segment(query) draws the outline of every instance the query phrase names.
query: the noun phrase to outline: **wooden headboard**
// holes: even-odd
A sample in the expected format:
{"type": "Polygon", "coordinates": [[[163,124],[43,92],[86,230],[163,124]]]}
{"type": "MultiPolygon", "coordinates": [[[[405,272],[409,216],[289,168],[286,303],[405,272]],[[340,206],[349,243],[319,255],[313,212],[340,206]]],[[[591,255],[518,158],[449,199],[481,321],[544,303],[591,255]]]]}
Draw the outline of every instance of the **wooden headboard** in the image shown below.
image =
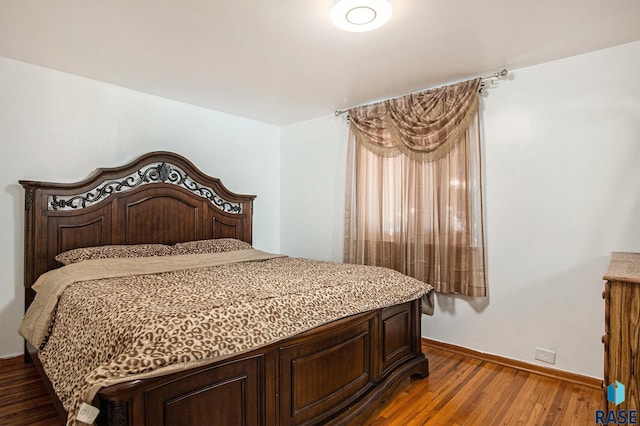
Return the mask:
{"type": "Polygon", "coordinates": [[[252,243],[252,206],[255,195],[238,195],[226,189],[219,179],[204,174],[188,160],[178,154],[167,152],[151,152],[121,167],[98,169],[88,178],[78,183],[50,183],[20,180],[25,190],[25,308],[30,305],[35,295],[31,287],[40,274],[60,266],[54,258],[58,253],[75,248],[104,245],[152,243],[173,244],[178,242],[214,238],[234,238],[252,243]]]}

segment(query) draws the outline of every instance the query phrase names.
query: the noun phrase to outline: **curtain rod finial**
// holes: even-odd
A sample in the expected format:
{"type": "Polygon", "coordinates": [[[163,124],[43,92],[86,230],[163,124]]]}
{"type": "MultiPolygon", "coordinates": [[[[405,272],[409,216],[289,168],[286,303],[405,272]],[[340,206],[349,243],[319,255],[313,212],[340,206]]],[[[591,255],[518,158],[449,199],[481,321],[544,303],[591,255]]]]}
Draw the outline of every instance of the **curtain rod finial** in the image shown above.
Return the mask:
{"type": "Polygon", "coordinates": [[[348,111],[344,110],[336,110],[334,113],[336,117],[341,116],[346,123],[349,124],[350,124],[351,118],[348,111]]]}
{"type": "Polygon", "coordinates": [[[487,89],[490,88],[496,84],[495,80],[499,79],[503,79],[509,75],[509,71],[505,68],[497,72],[490,76],[482,78],[482,79],[478,93],[481,95],[486,96],[488,93],[487,89]]]}

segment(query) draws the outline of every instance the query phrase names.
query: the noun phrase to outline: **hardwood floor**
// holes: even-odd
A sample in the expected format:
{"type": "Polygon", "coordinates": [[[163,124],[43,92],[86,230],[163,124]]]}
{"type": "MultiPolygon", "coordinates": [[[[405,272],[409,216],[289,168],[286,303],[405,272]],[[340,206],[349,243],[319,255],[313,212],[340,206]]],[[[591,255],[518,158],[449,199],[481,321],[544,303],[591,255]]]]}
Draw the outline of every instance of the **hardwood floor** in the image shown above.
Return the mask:
{"type": "Polygon", "coordinates": [[[393,425],[536,425],[595,425],[595,410],[605,409],[604,394],[603,390],[562,381],[480,360],[433,347],[423,345],[423,350],[429,359],[430,367],[430,377],[420,380],[412,380],[402,385],[395,395],[372,416],[369,422],[370,426],[393,425]]]}
{"type": "Polygon", "coordinates": [[[23,363],[22,356],[17,358],[5,359],[0,360],[0,425],[32,425],[43,426],[54,425],[58,426],[62,423],[33,365],[23,363]]]}
{"type": "MultiPolygon", "coordinates": [[[[525,372],[425,345],[423,349],[430,361],[430,377],[420,380],[412,380],[402,384],[391,399],[380,407],[368,421],[370,426],[393,425],[585,425],[595,424],[595,410],[605,409],[604,391],[525,372]]],[[[32,364],[23,364],[21,357],[6,360],[0,360],[0,425],[61,425],[60,421],[32,364]]]]}

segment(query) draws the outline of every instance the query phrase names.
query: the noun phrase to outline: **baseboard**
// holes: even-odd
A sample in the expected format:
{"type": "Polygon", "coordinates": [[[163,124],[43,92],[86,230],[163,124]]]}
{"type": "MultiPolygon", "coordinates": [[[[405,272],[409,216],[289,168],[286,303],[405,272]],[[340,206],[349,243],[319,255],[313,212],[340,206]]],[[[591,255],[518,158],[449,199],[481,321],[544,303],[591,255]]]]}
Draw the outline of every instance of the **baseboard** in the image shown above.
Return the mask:
{"type": "Polygon", "coordinates": [[[0,359],[5,360],[3,359],[8,359],[15,358],[19,357],[23,355],[22,353],[15,353],[17,354],[12,354],[2,355],[1,354],[0,359]]]}
{"type": "Polygon", "coordinates": [[[422,337],[422,344],[427,346],[444,350],[505,366],[519,370],[540,375],[559,380],[598,389],[602,389],[603,383],[601,379],[537,365],[497,355],[485,353],[453,344],[438,341],[422,337]]]}

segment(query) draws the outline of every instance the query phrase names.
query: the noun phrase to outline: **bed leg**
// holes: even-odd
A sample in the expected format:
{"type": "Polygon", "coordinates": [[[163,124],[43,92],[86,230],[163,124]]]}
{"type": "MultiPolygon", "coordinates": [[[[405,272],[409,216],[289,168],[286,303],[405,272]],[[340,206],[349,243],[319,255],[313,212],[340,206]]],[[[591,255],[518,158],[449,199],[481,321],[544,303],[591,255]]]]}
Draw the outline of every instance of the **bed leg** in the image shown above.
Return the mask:
{"type": "Polygon", "coordinates": [[[417,370],[411,374],[411,377],[414,378],[418,379],[422,379],[429,376],[429,371],[428,360],[425,356],[424,361],[425,362],[422,362],[417,370]]]}

